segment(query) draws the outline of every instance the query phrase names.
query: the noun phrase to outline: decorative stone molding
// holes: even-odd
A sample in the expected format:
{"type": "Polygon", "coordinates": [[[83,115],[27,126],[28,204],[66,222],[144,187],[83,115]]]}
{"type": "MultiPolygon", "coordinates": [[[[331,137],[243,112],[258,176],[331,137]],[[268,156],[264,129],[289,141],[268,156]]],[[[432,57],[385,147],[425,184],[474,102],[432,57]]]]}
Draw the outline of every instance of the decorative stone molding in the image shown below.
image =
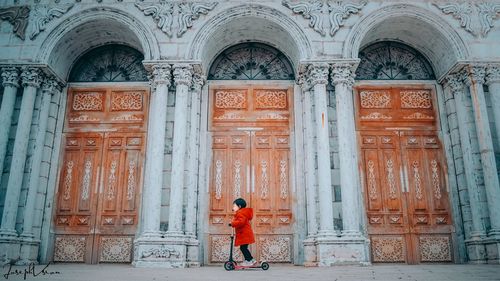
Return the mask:
{"type": "Polygon", "coordinates": [[[50,8],[51,7],[42,7],[44,8],[38,7],[34,12],[34,18],[32,22],[33,26],[31,36],[30,34],[30,39],[33,40],[43,31],[46,29],[46,25],[55,18],[59,18],[71,9],[75,4],[59,4],[58,6],[50,8]]]}
{"type": "Polygon", "coordinates": [[[5,8],[0,9],[0,19],[5,20],[9,22],[13,25],[13,30],[15,35],[21,39],[25,41],[25,34],[26,28],[28,24],[28,20],[30,12],[29,6],[18,6],[5,8]]]}
{"type": "Polygon", "coordinates": [[[171,65],[167,64],[153,64],[150,69],[151,71],[150,80],[153,88],[155,88],[160,84],[166,84],[168,88],[171,84],[171,65]]]}
{"type": "Polygon", "coordinates": [[[486,69],[484,66],[476,65],[471,65],[473,66],[469,66],[465,67],[463,74],[464,76],[464,81],[467,86],[470,86],[474,84],[484,84],[485,82],[486,73],[486,69]]]}
{"type": "Polygon", "coordinates": [[[181,85],[186,85],[190,87],[193,81],[192,82],[193,74],[193,68],[191,65],[187,64],[176,64],[173,66],[174,70],[173,72],[174,82],[176,86],[181,85]]]}
{"type": "Polygon", "coordinates": [[[486,84],[489,85],[495,83],[500,83],[500,66],[496,65],[491,65],[493,66],[488,66],[486,70],[486,84]]]}
{"type": "Polygon", "coordinates": [[[328,1],[318,0],[295,2],[284,0],[282,4],[297,14],[301,14],[305,19],[309,19],[309,26],[324,37],[326,34],[323,23],[324,17],[328,14],[330,25],[330,35],[333,37],[340,28],[345,24],[345,20],[352,14],[358,13],[367,3],[365,0],[357,4],[351,3],[345,3],[341,1],[328,1]]]}
{"type": "Polygon", "coordinates": [[[23,87],[32,87],[39,88],[42,81],[42,76],[40,71],[38,68],[30,67],[23,67],[23,70],[21,74],[22,83],[23,87]]]}
{"type": "Polygon", "coordinates": [[[193,25],[193,21],[198,19],[202,13],[205,15],[216,7],[219,2],[165,2],[157,4],[141,4],[137,3],[134,5],[147,16],[152,16],[158,27],[171,38],[173,34],[172,30],[175,16],[177,25],[177,37],[181,37],[193,25]]]}
{"type": "Polygon", "coordinates": [[[1,69],[2,83],[3,87],[9,86],[14,87],[19,87],[19,69],[15,67],[6,67],[1,69]]]}
{"type": "Polygon", "coordinates": [[[493,20],[497,17],[500,12],[500,3],[478,3],[474,4],[470,2],[465,2],[461,3],[450,3],[442,4],[432,3],[445,14],[452,14],[452,16],[460,21],[460,26],[465,30],[475,36],[486,37],[488,33],[494,25],[493,20]]]}
{"type": "Polygon", "coordinates": [[[314,63],[307,66],[307,84],[313,86],[317,84],[327,84],[328,82],[329,65],[326,63],[314,63]]]}
{"type": "Polygon", "coordinates": [[[332,67],[332,71],[331,75],[332,81],[334,85],[340,84],[344,84],[348,86],[348,87],[352,87],[354,84],[354,79],[355,75],[352,69],[352,65],[348,63],[342,63],[338,64],[333,64],[332,67]]]}

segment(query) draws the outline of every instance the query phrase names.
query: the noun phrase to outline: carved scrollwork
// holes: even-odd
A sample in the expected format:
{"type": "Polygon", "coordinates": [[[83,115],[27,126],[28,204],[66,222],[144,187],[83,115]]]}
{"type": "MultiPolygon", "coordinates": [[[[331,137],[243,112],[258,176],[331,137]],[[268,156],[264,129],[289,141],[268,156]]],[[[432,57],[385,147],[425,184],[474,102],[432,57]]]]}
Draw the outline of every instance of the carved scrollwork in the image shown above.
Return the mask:
{"type": "Polygon", "coordinates": [[[25,41],[25,34],[26,28],[28,24],[28,20],[30,12],[29,6],[18,6],[16,7],[9,7],[0,9],[0,19],[7,21],[12,24],[14,33],[16,36],[25,41]]]}
{"type": "Polygon", "coordinates": [[[137,3],[134,5],[147,16],[151,16],[161,31],[168,35],[170,37],[174,35],[172,31],[174,22],[174,18],[176,18],[177,24],[177,37],[180,38],[187,30],[193,26],[193,21],[198,19],[202,13],[205,15],[216,7],[219,2],[188,2],[164,2],[157,4],[141,4],[137,3]]]}
{"type": "Polygon", "coordinates": [[[39,8],[35,10],[35,16],[33,22],[32,21],[33,26],[33,30],[30,36],[30,39],[33,40],[43,31],[46,29],[46,25],[55,18],[59,18],[71,9],[75,4],[59,4],[58,6],[50,8],[51,7],[46,7],[43,9],[39,8]]]}

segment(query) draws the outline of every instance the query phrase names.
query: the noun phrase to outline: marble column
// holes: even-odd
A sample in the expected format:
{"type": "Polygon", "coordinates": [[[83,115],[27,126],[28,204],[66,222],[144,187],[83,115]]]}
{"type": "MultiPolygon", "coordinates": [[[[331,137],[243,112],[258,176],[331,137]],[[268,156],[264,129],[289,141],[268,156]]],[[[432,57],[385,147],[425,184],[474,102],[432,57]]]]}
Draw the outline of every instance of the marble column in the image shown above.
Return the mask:
{"type": "Polygon", "coordinates": [[[174,81],[176,88],[175,112],[173,145],[172,164],[172,170],[170,192],[169,218],[167,235],[172,236],[181,236],[184,234],[182,226],[184,178],[187,130],[186,130],[188,111],[189,89],[192,83],[192,78],[193,70],[191,65],[187,64],[176,64],[173,71],[174,81]]]}
{"type": "Polygon", "coordinates": [[[17,237],[17,233],[15,229],[16,221],[21,189],[28,149],[29,137],[31,127],[32,119],[37,91],[40,86],[41,78],[38,68],[24,67],[21,76],[22,80],[22,84],[24,88],[19,117],[13,150],[13,154],[8,182],[0,231],[0,237],[17,237]]]}
{"type": "Polygon", "coordinates": [[[492,138],[483,87],[485,80],[485,68],[481,66],[467,66],[465,70],[466,78],[466,83],[469,87],[472,101],[477,135],[481,154],[481,159],[490,218],[491,227],[490,234],[500,235],[500,207],[498,203],[500,200],[500,185],[498,176],[495,156],[493,148],[492,138]]]}
{"type": "Polygon", "coordinates": [[[302,108],[303,122],[304,160],[305,186],[307,225],[307,237],[304,241],[304,266],[315,266],[317,263],[317,259],[316,242],[315,237],[318,231],[318,224],[316,215],[317,211],[316,200],[317,195],[316,188],[315,158],[314,137],[314,124],[312,116],[312,91],[303,74],[302,74],[298,83],[301,87],[302,108]]]}
{"type": "Polygon", "coordinates": [[[466,242],[469,254],[469,259],[476,263],[480,263],[485,260],[485,249],[481,239],[486,235],[484,226],[481,217],[481,206],[479,188],[477,181],[478,176],[474,167],[473,153],[469,134],[470,130],[467,126],[467,111],[466,104],[467,94],[465,91],[465,85],[461,77],[455,74],[447,77],[446,82],[449,89],[454,97],[458,126],[460,143],[464,165],[465,177],[467,185],[467,189],[469,196],[470,209],[472,220],[471,239],[466,242]]]}
{"type": "Polygon", "coordinates": [[[342,236],[361,237],[360,229],[361,223],[360,224],[361,213],[360,198],[361,190],[359,184],[359,179],[357,153],[357,147],[354,115],[355,117],[352,88],[354,81],[354,75],[351,64],[334,64],[332,70],[332,80],[335,87],[337,122],[339,148],[340,180],[342,199],[342,213],[343,227],[342,236]]]}
{"type": "Polygon", "coordinates": [[[15,104],[17,91],[19,86],[19,70],[15,67],[8,67],[1,69],[2,83],[4,88],[3,97],[1,102],[0,113],[0,132],[2,132],[0,135],[0,183],[2,175],[5,157],[7,151],[7,147],[9,138],[9,134],[12,122],[12,118],[15,104]]]}
{"type": "Polygon", "coordinates": [[[49,78],[46,78],[42,85],[42,94],[40,107],[38,131],[36,135],[34,153],[32,157],[31,170],[29,179],[28,192],[23,219],[23,231],[20,236],[22,240],[21,251],[21,263],[26,264],[37,262],[38,247],[40,242],[39,240],[35,238],[33,231],[33,221],[35,217],[35,208],[40,176],[40,170],[45,143],[45,139],[52,96],[56,93],[61,91],[61,88],[58,82],[49,78]]]}
{"type": "Polygon", "coordinates": [[[319,198],[320,218],[319,235],[326,236],[330,236],[334,235],[333,213],[333,200],[331,178],[330,147],[328,124],[328,117],[327,98],[326,85],[328,81],[329,66],[325,63],[315,63],[308,66],[308,77],[307,82],[313,86],[313,91],[315,106],[315,114],[316,144],[318,167],[318,180],[319,198]]]}
{"type": "Polygon", "coordinates": [[[493,114],[496,132],[496,136],[498,141],[500,142],[500,83],[500,65],[492,65],[487,68],[486,75],[486,83],[489,88],[489,92],[491,103],[493,109],[493,114]]]}
{"type": "Polygon", "coordinates": [[[202,74],[200,68],[193,72],[193,80],[191,98],[190,122],[189,133],[187,171],[188,171],[187,182],[187,200],[185,224],[185,234],[189,239],[189,243],[187,249],[187,261],[189,267],[199,266],[199,242],[196,236],[197,225],[198,195],[198,173],[199,167],[198,163],[199,149],[199,137],[200,109],[201,95],[202,87],[205,82],[205,78],[202,74]]]}
{"type": "Polygon", "coordinates": [[[147,143],[146,152],[145,175],[142,205],[142,222],[140,237],[146,238],[151,237],[160,237],[160,218],[163,177],[163,169],[166,127],[168,94],[168,89],[171,83],[171,66],[168,64],[156,64],[152,66],[152,92],[151,96],[148,122],[147,143]]]}

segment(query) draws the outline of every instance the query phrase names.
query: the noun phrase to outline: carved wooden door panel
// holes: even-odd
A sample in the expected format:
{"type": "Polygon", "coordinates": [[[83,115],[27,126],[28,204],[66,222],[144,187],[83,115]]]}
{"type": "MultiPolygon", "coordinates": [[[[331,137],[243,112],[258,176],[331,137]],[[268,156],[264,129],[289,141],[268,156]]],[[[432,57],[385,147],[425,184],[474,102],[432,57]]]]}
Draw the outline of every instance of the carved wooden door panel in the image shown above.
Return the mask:
{"type": "Polygon", "coordinates": [[[106,133],[103,156],[102,177],[99,192],[99,199],[97,211],[95,238],[96,248],[93,253],[95,262],[131,262],[132,256],[132,243],[138,221],[138,211],[142,181],[145,134],[141,133],[106,133]]]}
{"type": "MultiPolygon", "coordinates": [[[[233,200],[242,196],[247,202],[248,206],[254,209],[254,217],[252,224],[257,241],[250,248],[255,258],[275,262],[292,262],[293,250],[293,224],[290,169],[290,109],[292,89],[290,87],[276,86],[246,85],[241,87],[222,86],[210,88],[211,112],[210,126],[213,132],[212,139],[212,159],[210,175],[210,196],[209,255],[208,262],[222,262],[227,260],[230,228],[227,226],[234,214],[231,209],[233,200]]],[[[235,253],[238,259],[242,258],[238,249],[235,253]]]]}
{"type": "Polygon", "coordinates": [[[252,136],[251,154],[252,176],[251,200],[255,215],[253,223],[254,231],[256,235],[256,255],[259,260],[263,260],[275,262],[292,262],[292,239],[293,235],[291,203],[290,192],[291,194],[289,169],[290,165],[289,148],[289,135],[288,131],[271,130],[256,131],[252,136]]]}
{"type": "Polygon", "coordinates": [[[445,180],[445,164],[440,142],[435,132],[425,132],[411,131],[401,133],[402,163],[405,171],[406,181],[405,187],[407,195],[408,204],[407,211],[409,219],[409,228],[411,240],[411,246],[414,250],[409,257],[409,263],[430,262],[452,262],[451,234],[452,230],[448,193],[445,180]]]}
{"type": "Polygon", "coordinates": [[[92,260],[92,252],[94,245],[95,219],[96,219],[95,212],[98,200],[99,173],[100,169],[102,153],[103,138],[102,134],[94,133],[76,133],[66,135],[64,142],[64,158],[63,156],[59,187],[57,195],[57,207],[55,219],[55,224],[56,236],[54,258],[55,261],[73,262],[83,262],[90,263],[92,260]]]}
{"type": "Polygon", "coordinates": [[[445,164],[441,144],[437,136],[437,122],[435,90],[432,86],[413,85],[401,87],[375,86],[355,88],[355,94],[357,115],[356,119],[362,158],[363,180],[368,221],[368,230],[371,240],[372,262],[404,262],[411,263],[452,261],[451,234],[452,228],[449,210],[449,201],[445,178],[445,164]]]}
{"type": "Polygon", "coordinates": [[[138,212],[142,183],[149,97],[149,89],[142,87],[71,87],[68,91],[67,107],[64,130],[65,141],[62,159],[55,224],[56,237],[54,261],[95,263],[104,262],[131,262],[132,254],[132,244],[138,222],[138,212]]]}
{"type": "MultiPolygon", "coordinates": [[[[210,215],[209,230],[210,234],[209,241],[210,245],[209,258],[210,262],[222,262],[227,261],[229,250],[229,234],[232,230],[228,226],[232,219],[234,214],[232,210],[232,203],[236,198],[243,197],[251,208],[251,190],[250,138],[250,134],[242,131],[229,131],[227,132],[215,132],[212,137],[212,157],[210,191],[210,215]]],[[[236,260],[243,260],[240,252],[236,249],[235,254],[236,260]]]]}

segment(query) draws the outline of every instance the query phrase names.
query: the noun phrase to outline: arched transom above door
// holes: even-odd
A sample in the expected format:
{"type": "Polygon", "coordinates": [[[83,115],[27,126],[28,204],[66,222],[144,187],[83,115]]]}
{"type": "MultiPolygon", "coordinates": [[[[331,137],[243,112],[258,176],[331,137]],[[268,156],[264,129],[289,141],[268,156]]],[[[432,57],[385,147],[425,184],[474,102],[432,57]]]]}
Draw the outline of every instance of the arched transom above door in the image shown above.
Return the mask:
{"type": "Polygon", "coordinates": [[[424,56],[414,49],[404,44],[390,41],[386,41],[373,44],[366,47],[359,53],[360,63],[356,72],[356,79],[361,80],[434,80],[435,76],[430,64],[424,56]]]}
{"type": "Polygon", "coordinates": [[[208,79],[213,80],[294,80],[294,74],[292,65],[286,56],[278,50],[270,46],[259,43],[243,43],[231,47],[225,50],[216,58],[209,71],[208,79]]]}

